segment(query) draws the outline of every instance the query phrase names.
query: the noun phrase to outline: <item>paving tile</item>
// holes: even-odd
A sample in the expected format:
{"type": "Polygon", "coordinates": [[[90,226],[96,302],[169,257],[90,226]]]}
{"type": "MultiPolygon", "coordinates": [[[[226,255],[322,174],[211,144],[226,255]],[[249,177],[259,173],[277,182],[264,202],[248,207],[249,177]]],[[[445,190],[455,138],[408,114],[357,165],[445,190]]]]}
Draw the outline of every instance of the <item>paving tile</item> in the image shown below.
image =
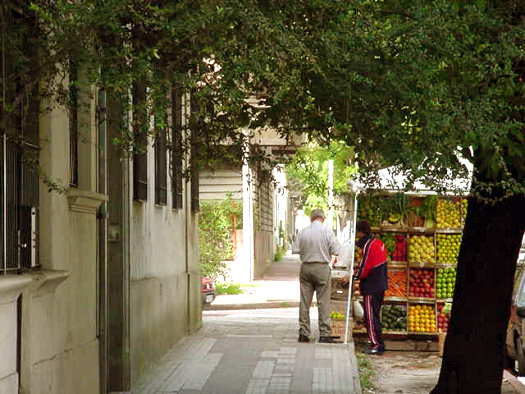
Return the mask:
{"type": "Polygon", "coordinates": [[[246,394],[265,394],[269,385],[270,379],[252,379],[248,382],[248,386],[246,390],[246,394]]]}
{"type": "MultiPolygon", "coordinates": [[[[203,328],[170,351],[150,376],[150,382],[142,386],[143,390],[132,390],[137,394],[164,394],[168,393],[187,394],[201,393],[206,394],[256,394],[289,393],[305,394],[312,393],[340,393],[361,394],[358,388],[357,372],[353,363],[353,344],[349,345],[338,344],[298,343],[296,337],[296,311],[283,311],[277,310],[275,316],[263,311],[228,312],[224,315],[217,314],[210,316],[204,315],[203,328]]],[[[312,325],[317,323],[312,319],[312,325]]]]}
{"type": "Polygon", "coordinates": [[[252,375],[254,379],[269,379],[272,375],[274,369],[275,363],[274,361],[266,360],[262,360],[258,362],[256,367],[252,375]]]}

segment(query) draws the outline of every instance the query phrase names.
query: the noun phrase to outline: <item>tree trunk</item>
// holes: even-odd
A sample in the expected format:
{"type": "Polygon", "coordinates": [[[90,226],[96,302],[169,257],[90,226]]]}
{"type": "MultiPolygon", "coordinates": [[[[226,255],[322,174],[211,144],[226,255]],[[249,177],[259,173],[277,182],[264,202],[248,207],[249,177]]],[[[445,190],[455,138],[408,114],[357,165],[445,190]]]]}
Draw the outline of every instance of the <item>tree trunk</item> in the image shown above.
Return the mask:
{"type": "Polygon", "coordinates": [[[504,354],[507,323],[509,317],[515,269],[525,225],[525,195],[517,195],[491,205],[483,203],[476,199],[470,199],[459,257],[455,291],[450,325],[445,344],[442,364],[438,383],[431,393],[435,394],[500,393],[504,364],[504,354]]]}

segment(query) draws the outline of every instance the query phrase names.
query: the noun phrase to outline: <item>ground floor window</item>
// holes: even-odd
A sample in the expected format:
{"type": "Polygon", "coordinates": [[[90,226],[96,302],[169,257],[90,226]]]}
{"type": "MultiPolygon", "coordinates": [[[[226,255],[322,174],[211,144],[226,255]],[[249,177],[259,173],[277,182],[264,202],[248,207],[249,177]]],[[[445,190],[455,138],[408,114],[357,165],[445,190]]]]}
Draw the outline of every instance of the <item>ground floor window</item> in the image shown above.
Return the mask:
{"type": "Polygon", "coordinates": [[[22,270],[39,266],[38,251],[38,221],[39,217],[38,204],[39,199],[38,154],[38,147],[23,142],[10,140],[7,136],[3,135],[0,141],[0,206],[2,220],[0,227],[1,254],[0,259],[0,274],[16,273],[22,270]]]}

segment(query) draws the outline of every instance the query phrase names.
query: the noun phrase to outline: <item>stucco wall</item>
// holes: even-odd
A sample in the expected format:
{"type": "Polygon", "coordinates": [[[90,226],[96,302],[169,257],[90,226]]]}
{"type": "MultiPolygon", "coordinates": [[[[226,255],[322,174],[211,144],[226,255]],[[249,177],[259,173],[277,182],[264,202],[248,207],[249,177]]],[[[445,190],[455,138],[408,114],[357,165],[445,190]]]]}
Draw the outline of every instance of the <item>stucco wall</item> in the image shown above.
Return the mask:
{"type": "MultiPolygon", "coordinates": [[[[42,268],[34,272],[0,277],[0,394],[17,393],[19,382],[21,394],[91,394],[100,392],[100,373],[101,361],[99,335],[103,334],[99,325],[99,275],[104,264],[98,260],[98,230],[97,207],[106,198],[94,192],[97,184],[96,149],[96,123],[94,117],[79,137],[79,187],[70,189],[63,193],[49,192],[46,184],[40,184],[39,260],[42,268]],[[17,297],[22,294],[21,309],[17,305],[17,297]],[[21,374],[16,374],[19,357],[21,374]]],[[[129,270],[130,277],[129,312],[130,340],[129,348],[132,385],[148,365],[153,364],[178,341],[201,326],[200,277],[197,266],[197,215],[188,213],[189,197],[186,190],[185,209],[176,211],[171,209],[171,190],[168,191],[168,205],[162,208],[154,204],[154,183],[150,182],[149,201],[145,204],[131,203],[130,222],[131,241],[129,247],[131,258],[129,270]]],[[[69,124],[65,111],[56,109],[40,120],[40,163],[44,172],[50,179],[67,188],[70,179],[69,124]]],[[[149,165],[150,179],[154,179],[154,155],[150,150],[149,165]]]]}
{"type": "MultiPolygon", "coordinates": [[[[46,185],[40,184],[40,255],[41,271],[26,275],[32,277],[32,284],[24,289],[22,294],[21,325],[21,393],[95,393],[99,391],[99,350],[97,322],[97,238],[96,205],[101,201],[89,190],[83,199],[70,199],[76,190],[62,194],[48,191],[46,185]]],[[[69,144],[68,121],[64,111],[56,110],[40,122],[41,141],[41,165],[48,176],[66,186],[69,178],[69,144]]],[[[85,176],[96,176],[88,171],[85,176]]]]}
{"type": "MultiPolygon", "coordinates": [[[[154,182],[148,181],[148,200],[144,202],[133,202],[131,216],[131,268],[130,303],[131,371],[132,388],[149,366],[161,357],[175,344],[191,331],[200,326],[201,318],[200,291],[200,276],[192,274],[197,272],[196,249],[198,244],[195,237],[195,216],[189,212],[189,201],[186,190],[183,210],[173,210],[171,206],[171,188],[168,188],[168,203],[165,207],[154,204],[154,182]]],[[[148,179],[154,179],[154,160],[153,149],[148,150],[148,179]]]]}
{"type": "MultiPolygon", "coordinates": [[[[69,277],[55,288],[38,288],[23,295],[22,308],[22,386],[27,393],[93,393],[99,391],[99,368],[97,324],[96,249],[96,224],[94,215],[78,213],[72,213],[69,229],[76,236],[69,239],[69,257],[66,266],[69,277]]],[[[55,239],[56,247],[63,247],[63,239],[55,239]]]]}
{"type": "MultiPolygon", "coordinates": [[[[8,294],[0,301],[0,353],[3,357],[0,357],[0,393],[15,393],[18,387],[18,382],[19,376],[17,372],[17,314],[16,295],[8,294]]],[[[0,288],[6,281],[0,278],[0,288]]]]}

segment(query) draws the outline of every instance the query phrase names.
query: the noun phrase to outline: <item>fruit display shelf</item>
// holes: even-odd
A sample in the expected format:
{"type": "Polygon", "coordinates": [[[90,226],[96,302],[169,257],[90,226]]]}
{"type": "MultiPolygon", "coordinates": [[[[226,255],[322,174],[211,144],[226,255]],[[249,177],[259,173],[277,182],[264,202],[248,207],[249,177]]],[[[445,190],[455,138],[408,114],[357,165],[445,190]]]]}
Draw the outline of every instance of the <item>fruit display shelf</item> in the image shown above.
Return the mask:
{"type": "Polygon", "coordinates": [[[414,298],[431,299],[435,298],[434,270],[435,269],[410,269],[409,273],[408,294],[409,298],[414,298]]]}
{"type": "Polygon", "coordinates": [[[464,224],[468,203],[466,198],[462,197],[453,197],[449,198],[439,198],[436,205],[436,227],[440,229],[445,228],[461,228],[464,224]]]}
{"type": "Polygon", "coordinates": [[[461,233],[436,233],[436,249],[437,259],[438,263],[443,264],[457,264],[457,258],[458,258],[462,235],[461,233]]]}
{"type": "Polygon", "coordinates": [[[421,334],[419,333],[428,334],[437,333],[437,329],[436,312],[435,305],[410,304],[408,307],[408,332],[414,334],[421,334]]]}
{"type": "Polygon", "coordinates": [[[434,268],[438,265],[434,263],[424,262],[413,262],[408,264],[410,268],[416,269],[419,268],[434,268]]]}
{"type": "MultiPolygon", "coordinates": [[[[446,332],[455,284],[455,272],[467,206],[467,199],[461,196],[433,196],[433,203],[426,196],[415,194],[408,194],[412,200],[408,205],[411,214],[403,215],[395,224],[387,214],[388,219],[378,223],[371,221],[373,234],[384,242],[388,252],[389,288],[385,293],[382,317],[385,323],[383,329],[384,334],[393,336],[400,340],[410,342],[411,339],[436,339],[440,333],[446,332]],[[404,309],[406,314],[406,328],[392,330],[389,326],[393,317],[383,317],[385,307],[387,311],[404,309]],[[414,220],[414,215],[424,216],[423,220],[414,220]]],[[[367,332],[359,329],[356,334],[367,332]]],[[[369,219],[366,217],[358,217],[358,219],[369,219]]],[[[357,297],[361,302],[363,297],[357,297]]]]}
{"type": "Polygon", "coordinates": [[[439,333],[445,333],[448,331],[448,327],[450,323],[450,315],[452,304],[451,302],[442,302],[444,303],[439,302],[436,309],[437,311],[437,328],[439,333]]]}
{"type": "Polygon", "coordinates": [[[388,287],[385,293],[385,297],[390,297],[403,298],[407,296],[408,292],[407,293],[408,280],[406,267],[397,268],[389,267],[388,272],[388,287]]]}
{"type": "Polygon", "coordinates": [[[385,332],[398,333],[407,333],[407,307],[404,305],[394,305],[390,304],[383,307],[381,313],[382,328],[385,332]]]}
{"type": "Polygon", "coordinates": [[[462,234],[463,230],[463,228],[442,228],[440,229],[434,229],[434,232],[437,234],[462,234]]]}
{"type": "Polygon", "coordinates": [[[408,262],[406,261],[390,260],[388,263],[388,268],[402,268],[406,269],[408,262]]]}
{"type": "Polygon", "coordinates": [[[408,297],[407,299],[408,301],[413,303],[428,304],[435,304],[436,300],[435,298],[414,297],[413,297],[408,297]]]}
{"type": "Polygon", "coordinates": [[[436,268],[436,282],[435,286],[436,290],[436,297],[439,299],[449,299],[453,297],[455,285],[456,277],[456,268],[448,268],[436,268]]]}

